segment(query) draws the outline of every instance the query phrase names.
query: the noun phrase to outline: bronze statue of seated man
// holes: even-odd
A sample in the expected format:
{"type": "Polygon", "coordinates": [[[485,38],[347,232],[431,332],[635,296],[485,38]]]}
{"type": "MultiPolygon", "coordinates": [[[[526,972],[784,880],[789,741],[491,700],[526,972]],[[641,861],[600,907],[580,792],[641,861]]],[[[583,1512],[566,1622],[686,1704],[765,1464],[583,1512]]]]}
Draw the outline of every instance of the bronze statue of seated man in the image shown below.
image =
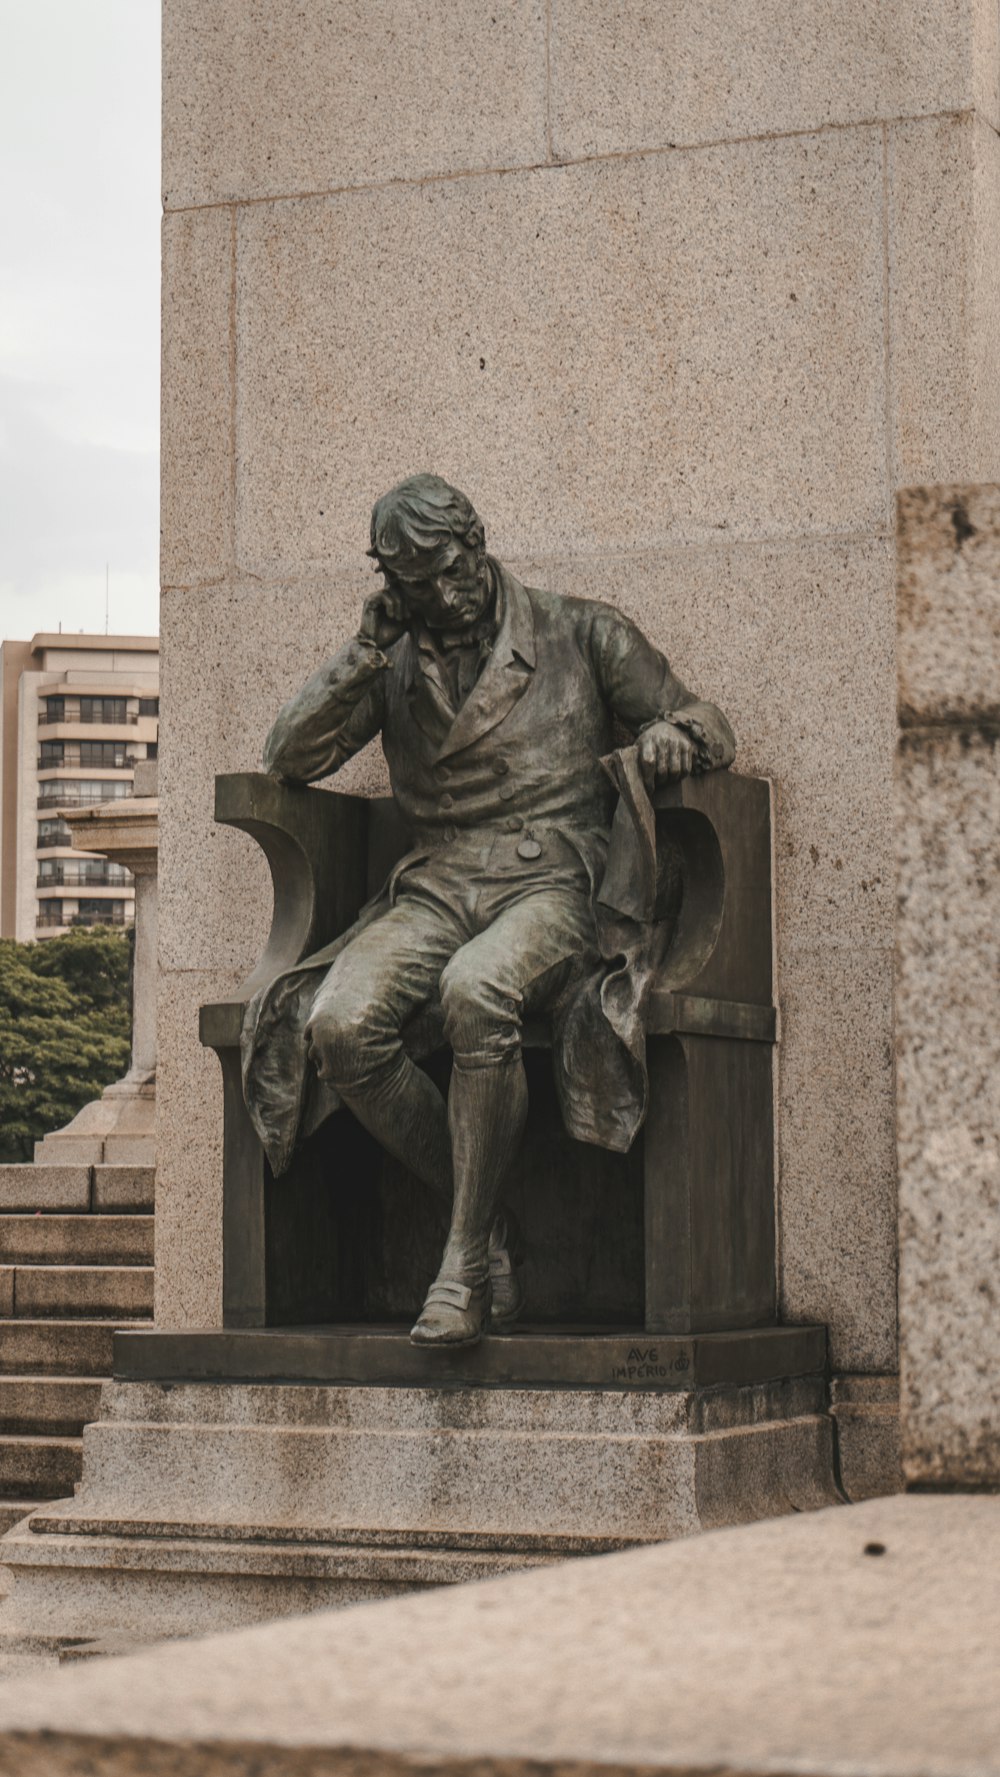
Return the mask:
{"type": "MultiPolygon", "coordinates": [[[[527,588],[486,551],[483,525],[467,497],[435,475],[412,476],[377,501],[372,514],[370,554],[385,583],[365,601],[358,633],[283,707],[265,744],[264,767],[284,781],[303,784],[327,777],[380,732],[392,788],[413,845],[348,935],[302,966],[295,980],[309,984],[297,1042],[315,1070],[327,1109],[342,1101],[383,1146],[451,1204],[451,1225],[440,1267],[410,1338],[419,1345],[463,1345],[514,1321],[521,1309],[517,1231],[502,1204],[503,1182],[515,1161],[528,1106],[520,1037],[525,1014],[551,1014],[560,1102],[569,1133],[613,1147],[627,1146],[642,1119],[642,1089],[606,998],[582,990],[607,976],[598,902],[616,793],[600,759],[613,747],[616,722],[638,739],[638,758],[647,787],[731,763],[735,748],[730,726],[717,707],[696,701],[634,624],[606,604],[527,588]],[[439,995],[454,1062],[447,1101],[407,1051],[402,1035],[410,1019],[439,995]]],[[[278,1141],[253,1071],[276,1078],[286,1065],[279,1039],[286,1002],[279,991],[254,1008],[243,1047],[249,1106],[277,1170],[287,1163],[289,1136],[278,1141]]]]}

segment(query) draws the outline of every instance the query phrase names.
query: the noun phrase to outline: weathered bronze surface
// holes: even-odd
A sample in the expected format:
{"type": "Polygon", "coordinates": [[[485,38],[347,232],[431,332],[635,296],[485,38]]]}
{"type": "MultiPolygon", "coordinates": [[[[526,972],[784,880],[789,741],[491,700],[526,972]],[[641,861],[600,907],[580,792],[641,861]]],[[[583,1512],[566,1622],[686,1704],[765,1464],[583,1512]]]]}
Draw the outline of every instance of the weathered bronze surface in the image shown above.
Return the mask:
{"type": "MultiPolygon", "coordinates": [[[[249,1118],[278,1179],[334,1109],[347,1105],[357,1125],[436,1197],[450,1217],[443,1257],[411,1337],[425,1345],[466,1344],[517,1319],[522,1232],[510,1200],[511,1181],[524,1174],[529,1095],[522,1053],[525,1022],[542,1017],[550,1029],[555,1086],[567,1137],[626,1156],[643,1121],[649,1091],[645,1044],[648,1006],[660,963],[672,945],[697,975],[695,950],[714,921],[706,963],[724,924],[723,869],[716,828],[695,815],[682,844],[659,854],[654,792],[732,763],[734,739],[721,711],[694,698],[633,624],[609,606],[526,588],[486,551],[483,525],[465,496],[433,476],[416,476],[390,492],[373,508],[370,552],[385,584],[366,601],[358,633],[281,711],[265,746],[265,768],[288,786],[326,778],[380,732],[397,808],[410,845],[376,895],[331,943],[275,976],[276,953],[265,957],[242,1025],[242,1081],[249,1118]],[[418,1026],[429,1019],[452,1053],[447,1098],[420,1060],[418,1026]],[[622,728],[637,744],[614,751],[622,728]]],[[[721,1070],[718,1038],[682,1029],[683,1008],[670,1007],[671,1058],[654,1052],[653,1066],[682,1066],[700,1106],[733,1109],[762,1096],[745,1043],[721,1070]]],[[[745,1289],[738,1261],[731,1281],[738,1315],[759,1319],[768,1311],[755,1282],[745,1289]]],[[[770,1131],[747,1127],[734,1138],[752,1172],[770,1131]]],[[[769,1238],[756,1207],[742,1232],[751,1250],[769,1238]]],[[[285,915],[304,932],[315,924],[314,909],[300,898],[285,915]]],[[[232,1239],[267,1245],[268,1233],[250,1222],[232,1239]]],[[[727,1160],[720,1154],[716,1209],[727,1202],[727,1160]]]]}
{"type": "Polygon", "coordinates": [[[776,1379],[823,1374],[826,1364],[826,1333],[823,1327],[773,1327],[694,1336],[651,1336],[639,1329],[595,1333],[590,1327],[554,1332],[532,1327],[489,1338],[474,1347],[429,1351],[413,1347],[402,1328],[363,1326],[202,1332],[123,1331],[114,1336],[114,1375],[122,1380],[230,1380],[429,1387],[445,1384],[497,1387],[563,1387],[661,1392],[765,1383],[776,1379]]]}

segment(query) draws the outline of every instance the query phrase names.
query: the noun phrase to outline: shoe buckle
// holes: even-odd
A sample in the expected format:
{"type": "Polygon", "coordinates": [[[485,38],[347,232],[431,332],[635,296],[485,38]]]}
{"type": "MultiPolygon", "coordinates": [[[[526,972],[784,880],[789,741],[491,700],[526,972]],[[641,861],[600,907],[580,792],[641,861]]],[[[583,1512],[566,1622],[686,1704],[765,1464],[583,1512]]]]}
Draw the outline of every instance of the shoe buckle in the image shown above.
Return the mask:
{"type": "Polygon", "coordinates": [[[436,1282],[431,1286],[424,1304],[425,1308],[437,1304],[452,1306],[467,1311],[472,1300],[472,1289],[457,1282],[445,1280],[436,1282]]]}

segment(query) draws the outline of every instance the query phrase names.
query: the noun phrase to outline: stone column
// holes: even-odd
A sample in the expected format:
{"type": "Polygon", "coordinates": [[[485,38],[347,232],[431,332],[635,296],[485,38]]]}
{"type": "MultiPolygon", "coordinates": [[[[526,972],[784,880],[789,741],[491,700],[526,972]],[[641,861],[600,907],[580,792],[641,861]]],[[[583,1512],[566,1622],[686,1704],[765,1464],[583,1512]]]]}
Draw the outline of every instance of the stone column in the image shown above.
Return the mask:
{"type": "Polygon", "coordinates": [[[949,486],[907,489],[898,502],[899,747],[896,783],[898,888],[896,1041],[898,1084],[901,1388],[904,1471],[910,1487],[998,1488],[1000,1480],[1000,1007],[1000,486],[949,486]]]}
{"type": "Polygon", "coordinates": [[[157,1042],[156,996],[157,982],[157,894],[158,814],[156,763],[150,762],[136,766],[135,797],[63,812],[77,849],[102,855],[129,868],[135,879],[135,910],[132,1055],[127,1075],[82,1109],[64,1129],[51,1133],[35,1146],[35,1162],[46,1164],[73,1163],[155,1165],[155,1089],[157,1042]]]}

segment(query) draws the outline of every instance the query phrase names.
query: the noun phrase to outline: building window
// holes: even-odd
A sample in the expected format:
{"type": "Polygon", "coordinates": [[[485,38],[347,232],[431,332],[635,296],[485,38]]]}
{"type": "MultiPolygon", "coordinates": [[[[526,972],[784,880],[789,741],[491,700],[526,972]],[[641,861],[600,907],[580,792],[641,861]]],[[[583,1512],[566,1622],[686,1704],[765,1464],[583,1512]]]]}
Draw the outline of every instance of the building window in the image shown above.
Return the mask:
{"type": "Polygon", "coordinates": [[[146,744],[146,760],[156,760],[158,756],[158,742],[150,742],[146,744]]]}
{"type": "Polygon", "coordinates": [[[38,825],[37,849],[43,849],[57,847],[69,847],[72,841],[70,828],[60,820],[50,818],[39,820],[38,825]]]}
{"type": "Polygon", "coordinates": [[[96,898],[79,897],[77,911],[71,922],[73,925],[90,926],[101,924],[126,925],[126,903],[122,900],[104,900],[96,898]]]}
{"type": "Polygon", "coordinates": [[[82,767],[98,767],[122,769],[126,766],[127,742],[111,740],[84,740],[79,743],[79,762],[82,767]]]}
{"type": "Polygon", "coordinates": [[[40,713],[40,721],[48,723],[61,722],[65,720],[65,699],[61,696],[51,696],[44,699],[45,710],[40,713]]]}
{"type": "Polygon", "coordinates": [[[132,782],[126,779],[107,779],[103,780],[47,780],[39,785],[38,806],[74,806],[95,804],[132,796],[132,782]]]}
{"type": "Polygon", "coordinates": [[[147,717],[154,716],[158,716],[159,710],[159,699],[151,697],[139,698],[138,709],[138,715],[147,717]]]}
{"type": "Polygon", "coordinates": [[[63,903],[61,899],[53,899],[45,902],[41,907],[37,919],[37,927],[41,928],[52,927],[60,927],[64,924],[63,911],[63,903]]]}
{"type": "Polygon", "coordinates": [[[60,766],[64,763],[64,743],[60,741],[45,741],[40,742],[38,765],[39,769],[48,769],[60,766]]]}
{"type": "Polygon", "coordinates": [[[127,720],[126,709],[126,700],[122,697],[80,696],[80,721],[86,723],[125,724],[127,720]]]}
{"type": "Polygon", "coordinates": [[[58,886],[74,887],[101,886],[131,886],[132,878],[127,869],[122,865],[99,859],[84,859],[79,860],[49,859],[39,859],[36,887],[43,890],[58,886]]]}

